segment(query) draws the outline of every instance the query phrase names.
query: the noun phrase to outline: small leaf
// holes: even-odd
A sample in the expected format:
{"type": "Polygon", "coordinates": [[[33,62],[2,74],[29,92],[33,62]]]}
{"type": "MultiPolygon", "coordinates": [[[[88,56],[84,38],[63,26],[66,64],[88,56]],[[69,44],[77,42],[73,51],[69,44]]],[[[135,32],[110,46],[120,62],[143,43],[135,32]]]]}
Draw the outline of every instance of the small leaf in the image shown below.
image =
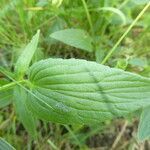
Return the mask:
{"type": "Polygon", "coordinates": [[[128,59],[125,59],[121,58],[120,60],[119,58],[115,67],[123,70],[127,70],[126,69],[128,65],[128,59]]]}
{"type": "Polygon", "coordinates": [[[150,138],[150,107],[148,107],[144,109],[141,115],[140,122],[138,130],[138,136],[140,140],[144,140],[148,138],[150,138]]]}
{"type": "Polygon", "coordinates": [[[26,129],[29,133],[31,137],[36,138],[36,124],[35,119],[31,112],[28,109],[26,105],[27,95],[28,94],[25,90],[18,86],[16,86],[14,90],[14,104],[15,102],[16,111],[19,117],[19,119],[22,123],[26,129]]]}
{"type": "Polygon", "coordinates": [[[0,136],[0,150],[15,150],[15,148],[2,138],[0,136]]]}
{"type": "Polygon", "coordinates": [[[92,39],[84,30],[78,29],[64,29],[66,30],[62,30],[52,33],[50,36],[50,37],[60,41],[64,43],[77,48],[82,49],[86,51],[91,52],[93,51],[92,44],[92,39]]]}
{"type": "Polygon", "coordinates": [[[25,48],[18,59],[15,66],[15,70],[18,77],[19,78],[21,78],[24,74],[28,68],[32,59],[33,56],[37,48],[39,37],[40,31],[38,30],[37,32],[33,37],[31,41],[25,48]]]}
{"type": "Polygon", "coordinates": [[[64,59],[46,59],[48,60],[43,60],[36,63],[30,67],[28,77],[32,85],[32,96],[30,93],[27,102],[28,106],[33,113],[38,117],[42,119],[54,122],[58,122],[64,124],[83,123],[87,124],[100,122],[109,119],[126,115],[149,105],[150,105],[150,79],[131,73],[118,69],[109,68],[109,67],[92,62],[83,60],[73,59],[66,60],[64,59]]]}

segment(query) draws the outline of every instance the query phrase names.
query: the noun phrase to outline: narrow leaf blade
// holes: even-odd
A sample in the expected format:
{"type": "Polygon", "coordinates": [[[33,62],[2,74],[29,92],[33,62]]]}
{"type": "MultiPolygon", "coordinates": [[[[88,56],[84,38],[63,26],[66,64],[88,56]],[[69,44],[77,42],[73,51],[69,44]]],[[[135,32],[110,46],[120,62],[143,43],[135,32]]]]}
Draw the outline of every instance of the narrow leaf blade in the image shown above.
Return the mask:
{"type": "Polygon", "coordinates": [[[3,150],[15,150],[15,148],[2,138],[0,136],[0,149],[3,150]]]}
{"type": "Polygon", "coordinates": [[[13,90],[11,89],[6,90],[8,91],[0,91],[0,108],[1,108],[5,107],[11,103],[12,103],[12,99],[13,95],[12,97],[13,93],[13,90]]]}
{"type": "Polygon", "coordinates": [[[33,56],[37,48],[39,37],[40,31],[38,30],[36,34],[35,34],[30,42],[25,48],[18,59],[15,66],[15,70],[18,77],[21,78],[24,74],[28,68],[32,59],[33,56]]]}
{"type": "MultiPolygon", "coordinates": [[[[8,89],[10,88],[0,91],[0,108],[2,108],[10,104],[11,102],[12,104],[13,94],[13,89],[12,88],[8,89]]],[[[6,81],[8,80],[2,79],[0,81],[0,87],[10,82],[6,81]]]]}
{"type": "Polygon", "coordinates": [[[22,123],[26,129],[29,133],[31,137],[36,138],[36,121],[33,115],[28,109],[26,105],[27,95],[28,94],[25,90],[18,86],[16,86],[14,90],[14,101],[16,109],[16,111],[19,117],[19,119],[22,123]]]}
{"type": "Polygon", "coordinates": [[[50,37],[62,42],[69,45],[77,48],[82,49],[86,51],[91,52],[93,51],[92,44],[92,39],[84,30],[78,29],[64,29],[66,30],[62,30],[52,33],[50,36],[50,37]]]}
{"type": "Polygon", "coordinates": [[[144,109],[141,115],[140,122],[138,130],[138,136],[140,140],[144,140],[148,138],[150,138],[150,107],[148,107],[144,109]]]}

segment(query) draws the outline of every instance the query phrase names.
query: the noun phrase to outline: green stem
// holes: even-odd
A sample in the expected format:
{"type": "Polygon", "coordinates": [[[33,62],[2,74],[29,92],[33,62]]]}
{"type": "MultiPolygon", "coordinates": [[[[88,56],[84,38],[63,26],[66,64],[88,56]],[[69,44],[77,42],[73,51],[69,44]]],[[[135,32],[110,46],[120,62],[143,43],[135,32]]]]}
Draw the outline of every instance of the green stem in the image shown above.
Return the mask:
{"type": "Polygon", "coordinates": [[[83,4],[87,17],[91,30],[92,34],[93,37],[94,35],[94,30],[92,22],[91,17],[89,13],[87,5],[85,1],[86,0],[81,0],[83,4]]]}
{"type": "Polygon", "coordinates": [[[16,82],[12,82],[4,85],[0,87],[0,91],[6,90],[12,88],[16,85],[18,84],[16,83],[22,83],[27,81],[24,80],[23,80],[16,82]]]}
{"type": "Polygon", "coordinates": [[[116,49],[121,42],[124,38],[129,32],[136,23],[145,12],[148,8],[150,5],[150,1],[143,9],[139,14],[128,28],[116,43],[114,46],[106,56],[102,62],[101,64],[105,64],[109,58],[110,58],[112,54],[116,49]]]}

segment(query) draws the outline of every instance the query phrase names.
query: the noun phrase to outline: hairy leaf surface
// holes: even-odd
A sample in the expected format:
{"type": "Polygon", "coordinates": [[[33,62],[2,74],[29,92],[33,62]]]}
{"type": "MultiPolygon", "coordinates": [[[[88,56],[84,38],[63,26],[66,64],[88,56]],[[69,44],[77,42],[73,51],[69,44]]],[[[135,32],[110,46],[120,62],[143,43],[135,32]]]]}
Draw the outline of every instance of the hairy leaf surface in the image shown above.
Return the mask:
{"type": "Polygon", "coordinates": [[[48,60],[43,60],[36,63],[29,69],[29,79],[32,85],[32,92],[36,97],[30,94],[30,97],[27,102],[29,107],[39,118],[55,122],[66,123],[70,124],[73,123],[90,123],[104,121],[104,120],[126,115],[150,104],[150,79],[131,73],[119,69],[115,69],[89,61],[74,59],[46,59],[48,60]]]}

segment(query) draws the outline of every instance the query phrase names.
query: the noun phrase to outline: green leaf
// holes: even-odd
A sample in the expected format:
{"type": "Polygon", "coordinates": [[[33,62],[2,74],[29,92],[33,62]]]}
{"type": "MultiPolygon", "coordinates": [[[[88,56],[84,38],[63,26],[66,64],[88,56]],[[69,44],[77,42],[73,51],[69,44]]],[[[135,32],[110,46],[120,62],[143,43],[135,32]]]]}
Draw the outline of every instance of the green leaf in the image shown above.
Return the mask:
{"type": "MultiPolygon", "coordinates": [[[[13,89],[11,88],[9,89],[8,89],[0,91],[0,108],[2,108],[8,105],[12,102],[13,94],[13,89]]],[[[0,87],[8,83],[10,82],[5,79],[1,79],[0,82],[0,87]]]]}
{"type": "Polygon", "coordinates": [[[28,68],[32,59],[33,56],[37,48],[39,37],[40,31],[38,30],[36,34],[35,34],[30,42],[25,48],[18,59],[15,66],[15,71],[17,75],[18,78],[22,78],[24,74],[28,68]]]}
{"type": "MultiPolygon", "coordinates": [[[[14,78],[14,74],[12,72],[5,68],[1,66],[0,67],[0,71],[3,75],[7,75],[13,78],[14,78]]],[[[1,75],[1,74],[0,73],[0,75],[1,75]]],[[[0,84],[1,84],[1,83],[0,82],[0,84]]]]}
{"type": "Polygon", "coordinates": [[[82,49],[86,51],[91,52],[93,51],[92,44],[92,39],[84,30],[78,29],[64,29],[66,30],[62,30],[52,33],[50,36],[50,37],[62,42],[69,45],[77,48],[82,49]]]}
{"type": "Polygon", "coordinates": [[[138,130],[138,136],[140,140],[144,140],[148,138],[150,138],[150,107],[146,107],[148,108],[145,108],[142,112],[140,120],[140,122],[138,130]]]}
{"type": "Polygon", "coordinates": [[[117,17],[118,17],[122,20],[122,24],[124,24],[125,26],[126,22],[126,17],[124,13],[120,10],[116,8],[112,7],[103,7],[99,8],[93,9],[93,11],[107,11],[105,12],[109,11],[113,13],[118,15],[116,18],[119,19],[117,17]]]}
{"type": "Polygon", "coordinates": [[[14,90],[14,104],[15,102],[16,111],[19,117],[19,119],[22,123],[26,129],[29,133],[31,137],[36,138],[36,124],[35,119],[31,112],[28,109],[26,105],[27,95],[28,94],[25,90],[18,86],[16,86],[14,90]]]}
{"type": "Polygon", "coordinates": [[[48,30],[47,32],[49,33],[47,33],[48,35],[46,39],[47,44],[51,44],[49,45],[54,44],[55,44],[59,41],[54,40],[56,39],[50,38],[49,39],[49,35],[57,31],[62,30],[65,28],[63,27],[67,25],[66,24],[65,20],[64,20],[61,18],[57,17],[54,22],[53,22],[51,26],[48,30]]]}
{"type": "Polygon", "coordinates": [[[0,108],[1,108],[5,107],[11,103],[12,103],[12,99],[13,91],[12,89],[8,89],[5,91],[0,91],[0,108]]]}
{"type": "Polygon", "coordinates": [[[0,150],[14,150],[16,149],[12,146],[6,141],[2,138],[0,136],[0,150]]]}
{"type": "Polygon", "coordinates": [[[150,104],[150,79],[131,73],[119,69],[115,69],[89,61],[74,59],[46,59],[48,60],[43,60],[36,63],[29,69],[28,77],[32,85],[32,94],[29,94],[30,99],[27,100],[28,108],[38,117],[45,120],[67,124],[78,123],[86,123],[84,124],[94,123],[121,116],[124,116],[150,104]]]}
{"type": "Polygon", "coordinates": [[[145,4],[149,2],[149,0],[133,0],[130,2],[133,2],[140,5],[143,4],[145,4]]]}
{"type": "Polygon", "coordinates": [[[129,64],[134,65],[132,66],[144,67],[148,66],[148,62],[147,64],[146,59],[145,60],[140,58],[133,58],[129,60],[129,64]]]}

